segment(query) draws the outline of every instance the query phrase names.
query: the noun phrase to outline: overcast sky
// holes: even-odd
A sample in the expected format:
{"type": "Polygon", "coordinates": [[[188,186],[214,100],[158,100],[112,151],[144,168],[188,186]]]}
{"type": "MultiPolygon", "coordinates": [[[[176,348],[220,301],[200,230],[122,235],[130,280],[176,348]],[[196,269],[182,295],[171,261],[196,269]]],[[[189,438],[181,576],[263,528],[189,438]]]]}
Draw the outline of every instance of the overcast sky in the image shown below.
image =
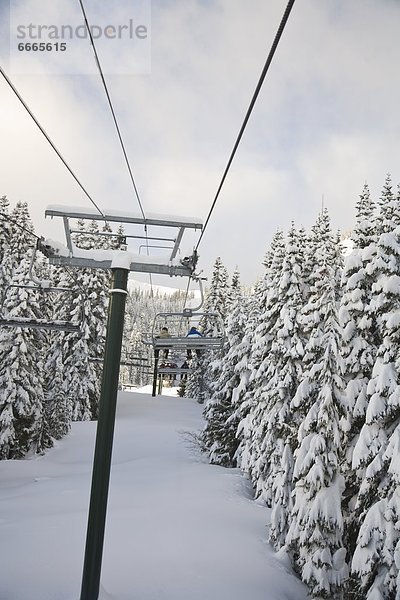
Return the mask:
{"type": "MultiPolygon", "coordinates": [[[[231,273],[237,265],[245,283],[250,284],[263,273],[262,260],[275,229],[287,229],[292,221],[310,228],[323,201],[330,211],[334,228],[351,229],[354,217],[354,204],[366,180],[377,199],[389,171],[395,185],[400,179],[400,98],[398,25],[400,21],[399,0],[297,0],[226,182],[200,246],[200,266],[208,276],[218,255],[231,273]]],[[[129,19],[148,28],[147,40],[99,40],[100,59],[106,66],[106,77],[145,212],[206,217],[288,0],[152,0],[150,21],[145,0],[86,0],[85,5],[90,23],[125,24],[129,19]]],[[[58,61],[56,53],[42,53],[40,67],[32,52],[18,52],[15,27],[25,18],[40,24],[82,22],[78,0],[12,0],[10,15],[1,1],[2,66],[100,208],[139,211],[88,40],[67,41],[68,65],[58,61]]],[[[64,241],[59,223],[43,219],[47,204],[91,205],[4,81],[0,78],[1,130],[0,195],[6,194],[12,204],[19,200],[28,201],[37,233],[64,241]]],[[[168,278],[159,276],[156,282],[167,286],[168,278]]]]}

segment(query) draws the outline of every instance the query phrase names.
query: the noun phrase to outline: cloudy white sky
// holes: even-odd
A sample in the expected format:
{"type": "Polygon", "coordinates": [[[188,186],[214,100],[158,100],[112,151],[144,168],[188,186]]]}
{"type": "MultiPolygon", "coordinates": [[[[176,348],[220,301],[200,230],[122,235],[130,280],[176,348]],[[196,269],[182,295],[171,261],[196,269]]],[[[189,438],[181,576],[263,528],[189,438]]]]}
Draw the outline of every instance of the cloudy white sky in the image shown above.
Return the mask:
{"type": "MultiPolygon", "coordinates": [[[[355,202],[366,180],[375,198],[379,196],[387,172],[391,172],[394,184],[400,181],[400,82],[398,77],[400,4],[399,0],[297,0],[226,182],[200,246],[200,266],[209,276],[214,259],[219,255],[231,273],[237,265],[245,283],[251,284],[262,272],[262,258],[276,228],[287,228],[293,218],[298,225],[311,226],[324,198],[335,228],[352,228],[355,202]]],[[[107,81],[145,211],[206,218],[220,180],[286,4],[288,0],[152,0],[149,28],[151,64],[146,56],[134,73],[129,73],[132,58],[141,48],[117,41],[99,47],[100,57],[108,66],[107,81]]],[[[40,73],[26,52],[25,74],[10,59],[16,52],[15,20],[34,14],[38,23],[73,22],[80,20],[79,0],[11,0],[11,12],[2,0],[0,19],[2,30],[1,64],[99,207],[139,212],[98,73],[92,67],[93,55],[88,41],[81,43],[68,68],[58,68],[54,53],[40,73]]],[[[45,207],[50,204],[91,205],[5,83],[0,77],[1,130],[0,195],[6,194],[12,204],[19,200],[28,200],[37,232],[47,237],[64,238],[59,224],[44,219],[45,207]]],[[[105,22],[98,6],[106,7],[110,23],[123,23],[131,13],[136,22],[147,18],[145,0],[86,0],[85,5],[90,23],[105,22]]],[[[165,275],[156,282],[166,285],[165,275]]]]}

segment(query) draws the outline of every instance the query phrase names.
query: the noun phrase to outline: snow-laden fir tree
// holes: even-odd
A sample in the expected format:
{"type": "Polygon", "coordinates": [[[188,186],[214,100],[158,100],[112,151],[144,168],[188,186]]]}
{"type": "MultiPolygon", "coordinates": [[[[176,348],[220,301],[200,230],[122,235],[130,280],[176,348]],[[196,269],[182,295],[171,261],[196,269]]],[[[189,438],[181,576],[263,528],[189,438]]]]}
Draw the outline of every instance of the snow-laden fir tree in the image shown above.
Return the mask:
{"type": "Polygon", "coordinates": [[[62,388],[67,400],[67,408],[73,421],[79,421],[90,420],[96,416],[96,409],[99,397],[99,384],[98,375],[95,368],[95,364],[91,359],[93,348],[92,339],[91,318],[92,306],[87,296],[87,292],[90,288],[92,281],[90,272],[78,270],[72,285],[70,281],[71,295],[68,302],[65,298],[62,308],[61,317],[80,324],[80,332],[64,332],[59,336],[62,347],[64,370],[63,384],[62,388]]]}
{"type": "Polygon", "coordinates": [[[369,187],[365,185],[356,207],[357,211],[356,224],[351,236],[353,248],[350,254],[346,257],[342,279],[344,292],[341,300],[339,316],[343,331],[341,352],[344,362],[345,400],[347,416],[346,421],[348,442],[344,465],[346,484],[344,499],[345,534],[344,539],[349,556],[353,555],[359,527],[358,515],[354,512],[355,501],[359,489],[363,473],[362,469],[352,467],[353,453],[361,429],[364,423],[367,406],[367,387],[371,375],[376,353],[376,327],[369,310],[373,280],[372,276],[368,273],[369,260],[367,258],[371,246],[376,247],[374,205],[370,196],[369,187]]]}
{"type": "Polygon", "coordinates": [[[371,284],[371,294],[368,312],[370,318],[372,334],[374,335],[374,345],[377,349],[382,342],[383,336],[381,315],[384,311],[384,303],[387,302],[387,297],[376,284],[382,273],[387,272],[387,264],[390,259],[390,253],[379,243],[381,235],[392,232],[400,223],[400,197],[393,194],[390,175],[388,175],[385,182],[381,195],[378,201],[378,211],[375,220],[375,234],[370,243],[364,247],[362,254],[362,259],[365,266],[365,270],[371,284]]]}
{"type": "MultiPolygon", "coordinates": [[[[65,336],[71,335],[59,330],[42,333],[47,334],[47,351],[44,358],[44,369],[43,386],[45,399],[44,410],[48,424],[50,436],[58,440],[70,431],[71,409],[69,398],[64,389],[64,359],[63,348],[65,336]]],[[[71,320],[70,311],[72,304],[72,293],[47,293],[47,309],[44,316],[49,320],[71,320]]],[[[53,288],[69,288],[71,284],[71,276],[74,272],[68,273],[62,268],[54,266],[51,270],[51,280],[53,288]]],[[[73,352],[73,345],[71,351],[73,352]]]]}
{"type": "MultiPolygon", "coordinates": [[[[157,312],[166,312],[167,310],[163,303],[159,303],[157,298],[151,296],[148,292],[138,288],[128,289],[125,311],[125,317],[123,337],[123,347],[126,357],[131,353],[147,359],[145,371],[149,369],[153,359],[153,350],[151,346],[145,346],[142,342],[143,339],[151,337],[155,314],[157,312]]],[[[151,375],[143,373],[143,377],[138,373],[142,370],[130,367],[125,373],[130,379],[129,383],[134,384],[141,380],[140,386],[151,382],[151,375]]],[[[180,309],[181,305],[174,308],[176,311],[180,309]]]]}
{"type": "Polygon", "coordinates": [[[334,257],[333,262],[334,270],[334,278],[336,295],[335,298],[339,304],[341,300],[343,295],[343,283],[342,279],[344,264],[344,259],[343,250],[341,230],[338,230],[334,239],[334,257]]]}
{"type": "Polygon", "coordinates": [[[361,525],[352,564],[352,569],[358,580],[359,597],[376,600],[387,600],[397,598],[399,563],[399,540],[400,536],[398,495],[399,473],[400,372],[400,337],[399,333],[400,317],[400,226],[380,235],[377,248],[377,261],[380,265],[380,271],[373,287],[373,298],[371,303],[374,313],[381,342],[378,350],[367,390],[367,405],[365,421],[354,449],[353,458],[353,468],[362,469],[364,475],[360,488],[355,509],[361,520],[361,525]]]}
{"type": "Polygon", "coordinates": [[[61,340],[66,334],[56,331],[51,333],[49,350],[44,367],[45,379],[45,411],[49,428],[50,435],[55,439],[60,439],[70,431],[71,415],[71,404],[69,395],[65,393],[64,380],[64,364],[61,340]]]}
{"type": "Polygon", "coordinates": [[[14,262],[12,258],[10,244],[11,246],[12,228],[12,223],[8,220],[9,214],[9,203],[6,197],[4,196],[0,198],[0,301],[2,301],[4,290],[5,292],[5,286],[9,284],[12,274],[13,266],[14,262]]]}
{"type": "Polygon", "coordinates": [[[246,320],[243,298],[240,283],[239,274],[236,270],[232,278],[229,306],[229,314],[227,319],[225,351],[221,359],[216,359],[220,363],[215,370],[219,370],[219,376],[212,382],[210,387],[212,395],[207,401],[204,409],[205,427],[201,434],[202,445],[206,448],[211,463],[228,467],[236,466],[235,456],[238,445],[236,434],[238,422],[232,417],[235,409],[233,398],[234,390],[239,386],[240,376],[236,371],[236,366],[240,358],[238,351],[239,345],[244,335],[246,320]]]}
{"type": "Polygon", "coordinates": [[[204,386],[204,374],[203,365],[197,355],[193,355],[191,359],[190,364],[191,371],[188,377],[185,388],[185,397],[195,399],[199,401],[200,396],[204,386]]]}
{"type": "Polygon", "coordinates": [[[206,296],[202,310],[205,313],[202,317],[200,324],[200,329],[204,336],[215,337],[219,332],[217,320],[209,314],[216,313],[221,317],[222,322],[225,322],[227,314],[230,296],[230,291],[228,277],[228,273],[219,256],[215,262],[213,267],[213,271],[209,288],[207,290],[206,296]]]}
{"type": "MultiPolygon", "coordinates": [[[[72,274],[73,284],[71,289],[72,297],[72,306],[66,307],[71,319],[78,321],[83,319],[81,334],[71,333],[62,336],[62,341],[65,371],[64,389],[69,386],[76,391],[67,393],[71,401],[71,415],[73,420],[85,420],[97,417],[100,392],[102,367],[101,362],[104,352],[109,282],[109,274],[101,269],[86,269],[74,269],[72,274]]],[[[99,236],[98,221],[92,221],[88,226],[81,219],[78,223],[79,234],[75,234],[74,241],[77,246],[87,250],[98,248],[109,247],[113,238],[99,236]]]]}
{"type": "Polygon", "coordinates": [[[98,394],[98,376],[94,367],[95,363],[90,360],[91,346],[90,348],[91,332],[89,326],[92,308],[87,296],[91,282],[90,270],[74,269],[67,271],[63,269],[56,269],[54,273],[54,282],[57,287],[69,290],[56,296],[54,302],[54,311],[57,318],[79,326],[79,330],[74,332],[59,331],[52,334],[49,352],[47,359],[46,384],[46,396],[51,416],[51,420],[54,437],[68,431],[70,420],[89,420],[93,418],[93,406],[97,404],[98,394]],[[61,382],[61,396],[56,382],[61,382]],[[62,370],[60,374],[60,359],[62,364],[62,370]],[[61,403],[60,397],[64,398],[61,403]]]}
{"type": "Polygon", "coordinates": [[[132,326],[127,328],[130,332],[129,338],[125,336],[123,348],[123,357],[127,363],[125,366],[121,365],[120,379],[123,386],[127,384],[141,386],[145,385],[147,378],[144,373],[145,370],[146,356],[147,349],[143,342],[143,335],[136,323],[132,326]]]}
{"type": "Polygon", "coordinates": [[[297,433],[299,425],[291,409],[291,403],[303,375],[303,358],[305,341],[302,329],[301,312],[303,305],[304,286],[302,270],[303,252],[299,244],[298,233],[293,225],[287,235],[286,252],[278,285],[280,312],[270,332],[273,338],[269,355],[269,364],[266,374],[257,391],[265,407],[261,425],[264,437],[261,444],[261,450],[264,457],[264,496],[270,499],[272,510],[271,517],[270,540],[277,549],[284,545],[288,527],[289,517],[292,507],[293,475],[293,455],[297,445],[297,433]]]}
{"type": "MultiPolygon", "coordinates": [[[[89,345],[90,359],[95,361],[93,366],[97,376],[95,383],[96,388],[91,407],[92,417],[97,419],[100,396],[103,367],[103,362],[105,347],[107,320],[107,313],[109,298],[109,292],[111,280],[109,272],[99,269],[92,269],[90,273],[90,285],[87,299],[90,304],[91,308],[89,327],[90,334],[89,345]]],[[[100,242],[94,247],[107,249],[115,238],[100,238],[100,242]]]]}
{"type": "MultiPolygon", "coordinates": [[[[92,307],[91,317],[89,326],[91,330],[92,358],[101,358],[104,353],[105,334],[107,314],[108,298],[108,292],[110,285],[110,273],[102,269],[86,269],[84,270],[90,277],[90,284],[87,291],[87,297],[92,307]]],[[[75,241],[77,246],[84,249],[114,249],[119,238],[109,237],[102,237],[100,234],[97,221],[93,221],[86,227],[80,221],[78,225],[82,232],[75,241]]]]}
{"type": "MultiPolygon", "coordinates": [[[[321,357],[321,347],[314,341],[319,338],[316,333],[322,321],[321,315],[325,309],[320,300],[320,285],[322,277],[321,273],[325,273],[326,264],[330,264],[336,305],[339,295],[337,290],[338,280],[337,273],[342,260],[336,246],[336,241],[332,234],[328,212],[325,208],[318,216],[315,224],[312,228],[311,234],[306,238],[307,244],[304,250],[304,266],[302,282],[303,296],[303,305],[301,319],[303,333],[307,347],[303,362],[305,371],[321,357]]],[[[305,415],[309,407],[305,407],[303,414],[299,406],[299,421],[305,415]]],[[[298,232],[300,241],[304,239],[302,232],[298,232]]]]}
{"type": "MultiPolygon", "coordinates": [[[[21,458],[31,452],[42,452],[44,448],[52,445],[43,409],[44,397],[42,385],[43,371],[42,359],[43,349],[43,340],[40,331],[19,327],[16,328],[0,328],[0,458],[21,458]]],[[[12,285],[18,287],[10,287],[6,296],[3,307],[5,316],[10,318],[37,319],[41,317],[37,292],[21,287],[27,284],[26,277],[29,267],[29,257],[22,259],[12,280],[12,285]]]]}
{"type": "MultiPolygon", "coordinates": [[[[229,299],[229,291],[228,274],[219,256],[214,263],[213,272],[209,288],[208,288],[202,309],[203,315],[200,321],[199,328],[204,337],[214,337],[221,335],[220,322],[225,323],[226,319],[229,299]],[[217,317],[211,315],[216,313],[217,317]]],[[[204,403],[211,395],[211,382],[215,380],[219,377],[219,363],[215,360],[221,355],[222,351],[206,349],[198,356],[192,366],[192,371],[188,379],[186,390],[186,396],[197,399],[198,403],[204,403]]]]}
{"type": "Polygon", "coordinates": [[[19,266],[23,258],[26,258],[28,252],[32,251],[35,245],[36,241],[33,235],[34,229],[30,216],[27,202],[18,202],[10,214],[15,224],[11,224],[12,228],[12,236],[10,242],[10,250],[13,262],[13,270],[16,270],[19,266]],[[17,222],[19,226],[16,225],[17,222]]]}
{"type": "Polygon", "coordinates": [[[254,338],[254,333],[259,320],[261,310],[263,290],[263,281],[259,280],[249,295],[244,297],[245,306],[244,311],[247,316],[243,336],[238,345],[237,350],[237,362],[235,366],[235,370],[238,376],[238,386],[233,390],[232,397],[232,401],[234,410],[231,419],[238,424],[236,434],[238,441],[238,447],[234,458],[237,464],[242,470],[246,471],[247,457],[245,453],[251,442],[251,428],[248,422],[249,413],[252,405],[252,392],[250,384],[250,377],[254,367],[252,360],[252,350],[254,338]]]}
{"type": "Polygon", "coordinates": [[[378,212],[376,216],[376,232],[378,239],[381,234],[390,232],[400,224],[399,204],[398,199],[395,195],[392,188],[392,182],[390,174],[388,174],[385,181],[381,194],[378,201],[378,212]]]}
{"type": "Polygon", "coordinates": [[[271,250],[267,252],[264,263],[266,268],[262,289],[261,302],[261,311],[257,326],[254,333],[251,355],[252,372],[249,378],[249,387],[242,408],[248,412],[239,426],[240,435],[243,437],[241,467],[251,478],[257,497],[261,494],[268,505],[271,499],[264,495],[265,489],[264,484],[266,471],[269,463],[269,457],[264,455],[261,448],[264,436],[264,428],[265,400],[262,395],[261,388],[267,373],[270,359],[269,357],[273,341],[272,332],[282,306],[279,294],[279,284],[285,253],[285,244],[283,232],[279,231],[274,235],[271,245],[271,250]]]}
{"type": "Polygon", "coordinates": [[[328,234],[329,224],[326,213],[322,213],[314,230],[314,236],[321,232],[320,244],[315,246],[315,265],[313,282],[310,289],[310,299],[304,310],[305,321],[310,327],[310,337],[306,346],[304,359],[306,371],[292,402],[293,412],[298,411],[298,416],[305,415],[298,432],[298,448],[295,453],[294,479],[295,485],[294,505],[290,519],[290,525],[286,541],[286,547],[296,568],[301,574],[302,579],[309,587],[314,598],[343,599],[343,586],[347,577],[346,552],[342,543],[343,527],[341,504],[344,487],[344,479],[340,471],[341,452],[344,444],[344,438],[340,423],[343,412],[342,396],[343,392],[342,361],[339,353],[341,344],[337,310],[332,241],[328,234]]]}

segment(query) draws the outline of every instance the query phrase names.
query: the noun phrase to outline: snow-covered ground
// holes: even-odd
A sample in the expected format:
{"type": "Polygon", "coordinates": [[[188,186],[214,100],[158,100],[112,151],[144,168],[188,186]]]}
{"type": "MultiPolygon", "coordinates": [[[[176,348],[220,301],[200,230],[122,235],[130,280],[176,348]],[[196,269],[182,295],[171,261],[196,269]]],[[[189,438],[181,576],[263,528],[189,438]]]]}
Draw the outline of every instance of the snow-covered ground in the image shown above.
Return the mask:
{"type": "MultiPolygon", "coordinates": [[[[209,465],[192,444],[190,434],[201,427],[201,406],[194,401],[166,395],[154,398],[145,393],[122,392],[119,396],[103,562],[101,598],[106,600],[302,600],[308,597],[305,588],[276,557],[266,542],[267,509],[252,500],[246,480],[240,472],[209,465]]],[[[25,460],[0,462],[0,600],[79,600],[96,422],[73,423],[72,433],[44,456],[25,460]]]]}

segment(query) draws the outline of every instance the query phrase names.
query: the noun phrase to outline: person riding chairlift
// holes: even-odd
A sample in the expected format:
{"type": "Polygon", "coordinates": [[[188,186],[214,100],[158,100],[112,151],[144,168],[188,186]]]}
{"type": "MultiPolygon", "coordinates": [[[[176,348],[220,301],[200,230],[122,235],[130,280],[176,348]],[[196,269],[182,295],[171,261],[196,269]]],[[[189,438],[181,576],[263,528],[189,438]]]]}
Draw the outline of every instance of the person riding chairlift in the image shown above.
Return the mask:
{"type": "MultiPolygon", "coordinates": [[[[167,327],[163,327],[160,332],[160,333],[155,337],[163,339],[172,337],[170,335],[167,327]]],[[[169,348],[165,348],[163,351],[163,356],[166,360],[168,358],[169,352],[169,348]]]]}
{"type": "Polygon", "coordinates": [[[191,327],[186,337],[203,337],[203,335],[195,328],[197,327],[191,327]]]}
{"type": "MultiPolygon", "coordinates": [[[[183,370],[189,370],[189,364],[186,359],[181,366],[180,368],[183,370]]],[[[181,376],[181,381],[183,380],[187,380],[188,375],[186,374],[188,373],[182,373],[181,376]]]]}
{"type": "MultiPolygon", "coordinates": [[[[194,338],[203,337],[203,335],[195,328],[197,327],[191,327],[186,337],[190,338],[194,338]]],[[[192,353],[191,349],[187,349],[187,358],[190,360],[192,357],[192,353]]],[[[197,357],[200,357],[201,353],[201,351],[197,349],[196,352],[197,357]]]]}

